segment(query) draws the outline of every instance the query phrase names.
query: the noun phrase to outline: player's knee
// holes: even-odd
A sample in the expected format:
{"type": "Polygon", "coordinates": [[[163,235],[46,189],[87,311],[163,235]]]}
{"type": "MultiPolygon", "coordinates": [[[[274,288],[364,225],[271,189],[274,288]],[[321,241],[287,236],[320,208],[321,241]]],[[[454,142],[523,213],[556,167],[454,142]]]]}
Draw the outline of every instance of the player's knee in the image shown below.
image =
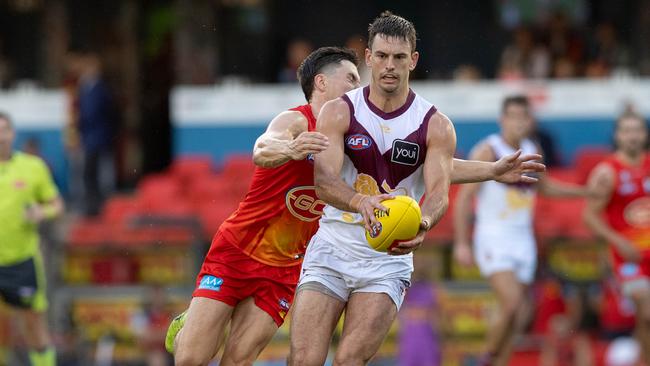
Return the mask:
{"type": "Polygon", "coordinates": [[[326,360],[326,355],[320,355],[316,352],[312,351],[306,345],[296,345],[292,344],[288,358],[288,365],[293,366],[319,366],[324,364],[326,360]]]}
{"type": "Polygon", "coordinates": [[[366,365],[370,360],[373,356],[366,356],[362,354],[355,354],[347,352],[338,353],[338,351],[334,359],[333,366],[355,366],[366,365]]]}
{"type": "Polygon", "coordinates": [[[502,308],[503,316],[510,320],[514,320],[517,316],[523,303],[523,301],[519,299],[511,299],[513,300],[507,302],[503,304],[502,308]]]}
{"type": "Polygon", "coordinates": [[[363,365],[367,364],[374,355],[374,353],[369,350],[361,348],[355,347],[350,347],[340,346],[335,355],[333,365],[338,366],[350,366],[363,365]]]}
{"type": "Polygon", "coordinates": [[[207,366],[211,360],[211,356],[206,355],[199,352],[188,351],[180,348],[175,351],[174,360],[174,366],[207,366]]]}
{"type": "Polygon", "coordinates": [[[227,344],[225,349],[223,358],[222,363],[230,365],[244,366],[245,365],[252,365],[256,358],[259,351],[263,347],[251,347],[246,345],[241,342],[232,342],[227,344]]]}
{"type": "Polygon", "coordinates": [[[638,314],[641,325],[648,329],[650,328],[650,304],[645,304],[643,311],[640,311],[638,314]]]}

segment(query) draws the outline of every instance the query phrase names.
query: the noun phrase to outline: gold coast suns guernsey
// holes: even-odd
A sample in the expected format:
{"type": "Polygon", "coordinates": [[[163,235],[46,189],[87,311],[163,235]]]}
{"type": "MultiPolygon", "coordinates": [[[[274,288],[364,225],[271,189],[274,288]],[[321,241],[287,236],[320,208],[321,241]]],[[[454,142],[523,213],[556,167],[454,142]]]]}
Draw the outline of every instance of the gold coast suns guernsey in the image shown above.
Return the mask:
{"type": "MultiPolygon", "coordinates": [[[[611,167],[615,175],[614,190],[605,209],[606,217],[611,227],[636,245],[643,255],[645,263],[650,261],[650,154],[646,154],[641,164],[637,166],[627,165],[613,154],[603,162],[611,167]]],[[[615,264],[623,263],[624,261],[614,246],[611,246],[615,264]]],[[[643,264],[650,267],[650,263],[643,264]]]]}
{"type": "MultiPolygon", "coordinates": [[[[434,106],[410,90],[405,104],[393,112],[385,113],[369,101],[369,86],[348,92],[342,97],[349,106],[350,114],[349,128],[344,137],[344,159],[341,172],[342,179],[359,193],[370,195],[385,193],[396,195],[407,195],[419,202],[425,192],[422,167],[425,158],[428,123],[430,117],[437,111],[434,106]]],[[[412,269],[412,255],[392,256],[378,252],[370,248],[365,238],[365,231],[360,214],[343,211],[332,206],[326,205],[317,235],[336,246],[341,251],[359,259],[370,259],[401,263],[398,267],[412,269]]]]}
{"type": "MultiPolygon", "coordinates": [[[[256,167],[251,185],[245,198],[234,213],[222,224],[217,235],[226,241],[240,248],[243,252],[259,262],[274,266],[287,266],[300,265],[308,242],[318,228],[318,222],[325,204],[317,198],[314,188],[313,175],[313,157],[309,157],[300,161],[291,160],[280,166],[273,168],[256,167]]],[[[292,109],[301,113],[308,119],[308,131],[315,130],[316,120],[309,104],[292,109]]]]}

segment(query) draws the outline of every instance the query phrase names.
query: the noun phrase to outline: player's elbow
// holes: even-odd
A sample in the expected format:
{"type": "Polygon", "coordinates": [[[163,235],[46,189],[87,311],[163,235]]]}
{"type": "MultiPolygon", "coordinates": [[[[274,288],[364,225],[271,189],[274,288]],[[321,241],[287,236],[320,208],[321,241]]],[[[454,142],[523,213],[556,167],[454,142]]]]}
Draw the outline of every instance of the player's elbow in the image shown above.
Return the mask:
{"type": "Polygon", "coordinates": [[[590,210],[589,209],[585,209],[582,213],[582,220],[585,226],[593,232],[596,225],[597,226],[594,221],[597,221],[596,215],[590,210]]]}
{"type": "Polygon", "coordinates": [[[272,159],[272,158],[269,154],[265,153],[264,149],[256,147],[254,150],[252,159],[254,164],[259,167],[266,168],[274,168],[281,165],[282,161],[272,159]]]}
{"type": "Polygon", "coordinates": [[[265,167],[265,161],[263,157],[262,151],[256,146],[253,152],[253,163],[257,166],[261,167],[265,167]]]}

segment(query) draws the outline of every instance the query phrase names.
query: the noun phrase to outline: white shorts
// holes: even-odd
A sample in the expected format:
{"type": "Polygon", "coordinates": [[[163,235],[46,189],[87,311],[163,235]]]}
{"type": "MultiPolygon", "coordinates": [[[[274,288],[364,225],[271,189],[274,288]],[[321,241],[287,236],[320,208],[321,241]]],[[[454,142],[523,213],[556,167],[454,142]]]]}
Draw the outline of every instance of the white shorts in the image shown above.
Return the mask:
{"type": "MultiPolygon", "coordinates": [[[[314,236],[308,246],[302,266],[302,271],[297,291],[301,291],[301,286],[314,282],[321,284],[329,290],[328,295],[334,294],[337,299],[348,301],[350,294],[359,292],[372,293],[384,293],[388,295],[399,310],[403,301],[406,290],[410,286],[411,266],[405,264],[404,260],[398,261],[389,258],[382,260],[365,260],[352,257],[347,253],[343,253],[334,246],[321,238],[314,236]]],[[[307,288],[313,289],[316,287],[308,286],[307,288]]]]}
{"type": "Polygon", "coordinates": [[[483,276],[488,277],[496,273],[510,271],[514,273],[519,281],[524,284],[531,284],[534,278],[537,262],[537,253],[535,241],[532,232],[514,232],[502,231],[497,233],[491,232],[476,232],[474,236],[474,254],[476,262],[483,276]]]}

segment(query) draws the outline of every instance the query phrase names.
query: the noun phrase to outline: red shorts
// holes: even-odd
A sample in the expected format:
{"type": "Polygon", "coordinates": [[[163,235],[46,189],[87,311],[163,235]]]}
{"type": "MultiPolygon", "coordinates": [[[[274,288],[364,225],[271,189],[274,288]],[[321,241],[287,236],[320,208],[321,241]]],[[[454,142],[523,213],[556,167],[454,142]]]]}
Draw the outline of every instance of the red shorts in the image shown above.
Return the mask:
{"type": "Polygon", "coordinates": [[[296,287],[299,279],[301,266],[279,267],[272,266],[256,261],[245,254],[237,247],[223,240],[222,236],[217,234],[213,240],[211,247],[204,261],[197,279],[193,297],[203,297],[220,301],[234,307],[241,301],[249,297],[253,297],[255,304],[273,318],[277,325],[281,326],[293,300],[296,287]]]}

